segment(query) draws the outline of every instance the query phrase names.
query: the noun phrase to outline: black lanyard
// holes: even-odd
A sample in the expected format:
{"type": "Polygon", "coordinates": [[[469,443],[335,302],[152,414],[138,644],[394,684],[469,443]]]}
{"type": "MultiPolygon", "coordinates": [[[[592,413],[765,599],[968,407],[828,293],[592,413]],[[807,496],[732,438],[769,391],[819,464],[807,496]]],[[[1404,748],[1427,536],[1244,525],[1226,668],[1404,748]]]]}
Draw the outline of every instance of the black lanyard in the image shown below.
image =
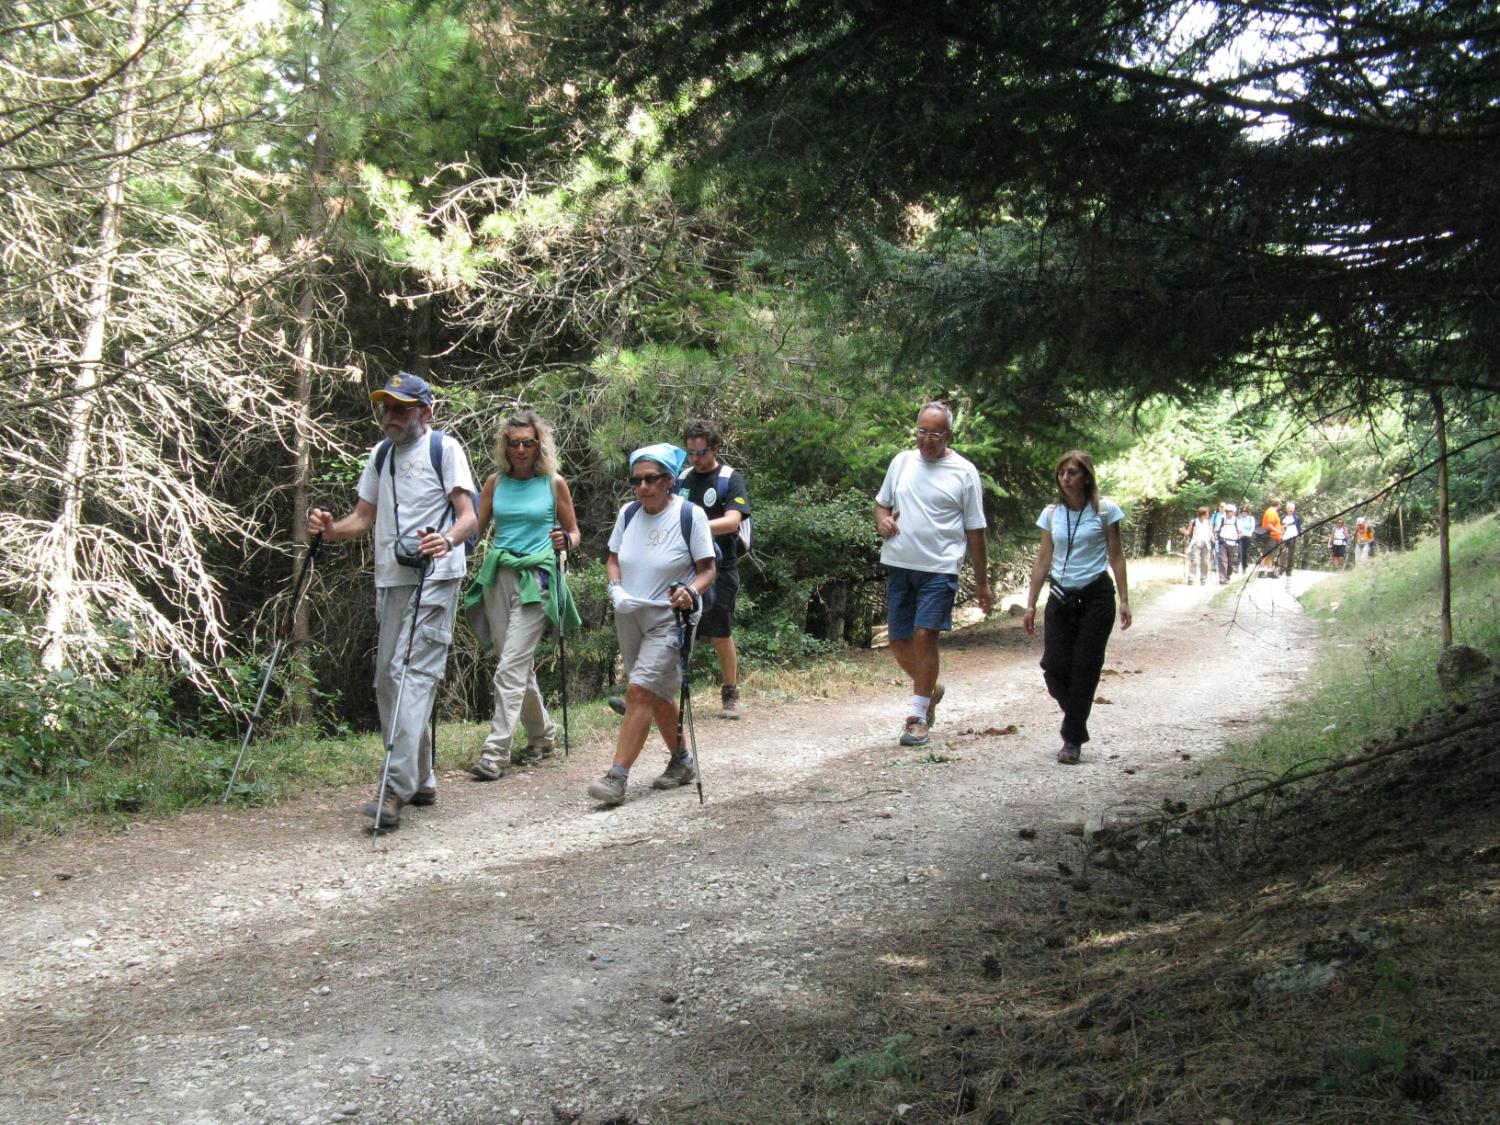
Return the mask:
{"type": "Polygon", "coordinates": [[[1067,547],[1061,575],[1065,578],[1068,564],[1070,558],[1074,540],[1075,532],[1081,525],[1083,510],[1079,510],[1077,523],[1071,521],[1071,509],[1064,505],[1065,523],[1067,527],[1067,547]]]}

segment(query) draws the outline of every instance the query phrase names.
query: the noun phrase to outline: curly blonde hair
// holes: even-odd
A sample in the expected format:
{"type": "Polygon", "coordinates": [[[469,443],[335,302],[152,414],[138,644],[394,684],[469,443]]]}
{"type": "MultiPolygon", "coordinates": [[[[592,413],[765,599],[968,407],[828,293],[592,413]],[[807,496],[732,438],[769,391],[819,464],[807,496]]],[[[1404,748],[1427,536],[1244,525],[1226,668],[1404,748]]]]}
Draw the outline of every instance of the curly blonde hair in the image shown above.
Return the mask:
{"type": "Polygon", "coordinates": [[[536,464],[536,475],[552,477],[558,475],[559,461],[552,426],[531,409],[519,409],[511,414],[501,425],[492,454],[494,463],[501,474],[509,476],[513,468],[509,454],[508,440],[517,429],[532,428],[539,443],[536,464]]]}

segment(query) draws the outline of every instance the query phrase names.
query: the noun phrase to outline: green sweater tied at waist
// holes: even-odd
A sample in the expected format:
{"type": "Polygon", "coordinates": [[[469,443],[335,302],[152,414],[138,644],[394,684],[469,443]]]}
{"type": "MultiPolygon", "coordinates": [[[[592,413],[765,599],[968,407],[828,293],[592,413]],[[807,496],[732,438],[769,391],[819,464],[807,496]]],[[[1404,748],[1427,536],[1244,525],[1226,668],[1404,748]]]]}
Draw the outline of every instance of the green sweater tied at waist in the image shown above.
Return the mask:
{"type": "MultiPolygon", "coordinates": [[[[519,601],[523,605],[542,604],[549,622],[555,627],[562,620],[565,632],[580,628],[582,620],[558,562],[558,557],[550,545],[531,554],[523,556],[491,543],[480,567],[463,597],[464,614],[473,626],[483,619],[483,589],[494,584],[497,572],[501,567],[516,570],[519,601]],[[547,571],[549,578],[545,594],[538,579],[538,571],[547,571]]],[[[476,627],[475,631],[485,649],[492,646],[487,627],[482,631],[476,627]]]]}

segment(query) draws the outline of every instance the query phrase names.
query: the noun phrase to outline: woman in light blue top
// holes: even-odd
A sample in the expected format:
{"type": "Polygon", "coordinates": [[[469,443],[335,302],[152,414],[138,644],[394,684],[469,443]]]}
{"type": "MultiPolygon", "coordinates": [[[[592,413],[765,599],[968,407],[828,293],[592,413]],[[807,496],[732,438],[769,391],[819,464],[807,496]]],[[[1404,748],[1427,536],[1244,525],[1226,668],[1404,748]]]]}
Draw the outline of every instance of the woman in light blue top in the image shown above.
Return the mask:
{"type": "Polygon", "coordinates": [[[1092,457],[1082,450],[1064,453],[1056,463],[1055,475],[1059,488],[1058,500],[1043,510],[1036,523],[1042,531],[1040,549],[1032,570],[1023,627],[1034,636],[1037,600],[1044,580],[1049,584],[1041,665],[1047,689],[1063,710],[1059,761],[1069,765],[1079,762],[1082,744],[1090,739],[1087,724],[1104,661],[1105,650],[1116,612],[1116,589],[1121,629],[1131,625],[1125,557],[1118,525],[1125,515],[1119,506],[1098,496],[1092,457]]]}
{"type": "Polygon", "coordinates": [[[558,553],[578,547],[580,538],[569,486],[560,474],[550,425],[530,410],[519,410],[503,424],[493,455],[499,471],[486,479],[479,498],[479,532],[482,536],[493,520],[495,530],[484,559],[465,598],[466,615],[482,610],[481,624],[498,656],[494,680],[494,710],[489,734],[470,773],[479,780],[497,780],[509,766],[548,756],[553,750],[556,730],[543,702],[534,671],[534,651],[549,623],[571,629],[581,624],[558,560],[558,553]],[[519,752],[512,743],[519,726],[526,730],[527,744],[519,752]]]}

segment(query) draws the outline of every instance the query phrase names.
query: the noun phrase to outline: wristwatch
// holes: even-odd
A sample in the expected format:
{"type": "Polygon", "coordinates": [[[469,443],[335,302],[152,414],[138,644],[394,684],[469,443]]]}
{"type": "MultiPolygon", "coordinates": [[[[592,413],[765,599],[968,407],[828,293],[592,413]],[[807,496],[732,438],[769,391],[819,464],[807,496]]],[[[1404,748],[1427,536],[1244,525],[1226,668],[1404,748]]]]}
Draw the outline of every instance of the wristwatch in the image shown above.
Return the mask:
{"type": "Polygon", "coordinates": [[[451,552],[455,550],[455,544],[451,537],[444,533],[442,537],[447,545],[448,551],[451,552]]]}

